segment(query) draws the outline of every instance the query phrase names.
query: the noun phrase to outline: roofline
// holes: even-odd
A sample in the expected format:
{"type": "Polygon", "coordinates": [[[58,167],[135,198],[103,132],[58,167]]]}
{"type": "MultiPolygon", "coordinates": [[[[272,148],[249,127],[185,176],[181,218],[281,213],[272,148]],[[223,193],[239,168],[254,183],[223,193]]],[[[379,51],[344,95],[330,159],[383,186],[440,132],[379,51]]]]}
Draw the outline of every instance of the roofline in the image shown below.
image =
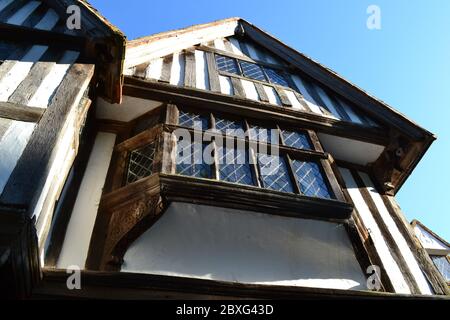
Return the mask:
{"type": "Polygon", "coordinates": [[[372,95],[355,84],[344,78],[333,70],[325,66],[299,51],[286,44],[274,36],[256,26],[241,17],[238,22],[242,22],[246,24],[250,27],[267,36],[271,38],[290,51],[301,56],[305,59],[312,63],[323,71],[354,89],[364,94],[368,98],[377,104],[383,107],[410,124],[412,126],[421,131],[426,135],[432,137],[434,141],[436,139],[436,135],[427,130],[419,125],[415,122],[383,101],[372,95]]]}
{"type": "Polygon", "coordinates": [[[243,19],[235,16],[230,18],[222,19],[207,23],[197,24],[182,28],[166,31],[147,36],[141,37],[131,40],[127,41],[127,47],[134,47],[140,45],[146,44],[151,42],[177,35],[194,31],[230,22],[238,22],[243,19]]]}
{"type": "Polygon", "coordinates": [[[130,48],[148,43],[172,36],[177,35],[226,23],[235,21],[246,25],[251,28],[275,41],[286,49],[299,56],[318,67],[319,69],[341,82],[345,85],[350,87],[363,95],[377,105],[387,110],[395,116],[400,118],[409,125],[418,130],[425,136],[430,137],[433,141],[436,140],[436,135],[422,127],[405,115],[395,109],[385,102],[372,95],[355,84],[344,78],[333,70],[325,66],[299,51],[286,44],[274,36],[256,26],[244,19],[239,17],[233,17],[202,24],[198,24],[183,28],[176,29],[138,38],[127,42],[127,47],[130,48]]]}

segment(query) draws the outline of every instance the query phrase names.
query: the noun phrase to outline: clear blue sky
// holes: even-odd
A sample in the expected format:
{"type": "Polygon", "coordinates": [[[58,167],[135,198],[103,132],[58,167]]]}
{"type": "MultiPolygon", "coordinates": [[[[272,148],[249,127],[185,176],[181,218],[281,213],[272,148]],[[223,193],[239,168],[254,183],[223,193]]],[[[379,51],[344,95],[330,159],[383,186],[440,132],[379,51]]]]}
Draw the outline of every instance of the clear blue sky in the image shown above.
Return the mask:
{"type": "Polygon", "coordinates": [[[92,5],[126,34],[129,39],[235,16],[242,17],[278,38],[287,44],[329,67],[344,77],[392,106],[439,137],[398,194],[398,200],[408,219],[418,219],[450,242],[450,215],[447,202],[450,198],[449,188],[450,134],[450,77],[450,0],[423,0],[419,1],[403,0],[354,0],[340,1],[318,0],[304,1],[300,0],[216,1],[211,0],[189,1],[158,1],[136,0],[119,1],[91,0],[92,5]],[[370,30],[366,29],[367,7],[373,3],[381,8],[381,30],[370,30]]]}

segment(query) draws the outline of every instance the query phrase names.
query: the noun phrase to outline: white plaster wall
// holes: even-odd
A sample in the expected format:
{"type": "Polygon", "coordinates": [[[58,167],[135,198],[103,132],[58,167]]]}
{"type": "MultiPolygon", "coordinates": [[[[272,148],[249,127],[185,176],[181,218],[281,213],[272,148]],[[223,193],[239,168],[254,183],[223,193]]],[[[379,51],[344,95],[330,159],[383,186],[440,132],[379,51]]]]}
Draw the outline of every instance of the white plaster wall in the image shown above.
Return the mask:
{"type": "Polygon", "coordinates": [[[181,203],[173,203],[157,223],[132,244],[125,255],[121,272],[132,272],[219,280],[235,282],[348,289],[365,289],[366,281],[359,264],[356,259],[350,242],[343,225],[320,221],[283,217],[238,210],[181,203]]]}
{"type": "Polygon", "coordinates": [[[94,226],[102,192],[115,142],[116,135],[111,133],[98,132],[82,181],[67,229],[64,241],[57,265],[58,268],[65,268],[75,265],[83,269],[87,257],[91,236],[94,226]]]}

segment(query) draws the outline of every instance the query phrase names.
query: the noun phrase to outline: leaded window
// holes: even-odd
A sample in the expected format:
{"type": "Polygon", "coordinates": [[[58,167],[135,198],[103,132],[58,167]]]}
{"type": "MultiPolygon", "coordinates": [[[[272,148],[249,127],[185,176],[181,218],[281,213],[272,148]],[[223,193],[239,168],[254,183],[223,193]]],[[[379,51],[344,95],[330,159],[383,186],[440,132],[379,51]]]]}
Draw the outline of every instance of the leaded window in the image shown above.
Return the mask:
{"type": "Polygon", "coordinates": [[[308,137],[305,133],[289,131],[287,130],[282,130],[281,132],[283,139],[284,145],[295,148],[300,149],[307,149],[312,150],[313,148],[310,141],[308,137]]]}
{"type": "Polygon", "coordinates": [[[288,172],[288,170],[285,159],[281,157],[273,155],[262,154],[258,154],[257,160],[258,160],[259,171],[264,188],[278,191],[287,192],[294,192],[292,182],[288,172]]]}
{"type": "MultiPolygon", "coordinates": [[[[276,143],[279,141],[272,141],[272,131],[273,129],[263,127],[254,125],[252,125],[249,130],[249,136],[251,140],[254,140],[259,142],[270,143],[276,143]]],[[[274,136],[273,139],[277,139],[274,136]]]]}
{"type": "Polygon", "coordinates": [[[271,83],[276,84],[282,86],[289,87],[289,85],[285,77],[277,71],[273,69],[267,67],[263,68],[265,69],[267,76],[269,79],[271,83]]]}
{"type": "MultiPolygon", "coordinates": [[[[262,125],[256,121],[248,126],[246,119],[229,119],[222,115],[218,116],[212,113],[196,114],[179,110],[180,120],[180,125],[191,126],[194,121],[200,122],[205,131],[209,128],[208,124],[211,119],[211,128],[226,135],[206,135],[213,140],[209,145],[198,143],[185,142],[180,139],[178,143],[176,173],[183,175],[204,178],[252,186],[257,186],[270,190],[300,194],[311,197],[330,199],[335,199],[336,195],[331,190],[332,183],[337,183],[330,180],[322,166],[328,163],[319,161],[326,158],[322,150],[316,150],[308,131],[281,130],[277,125],[267,126],[262,125]],[[204,160],[206,145],[210,158],[209,162],[204,160]],[[315,153],[303,151],[312,149],[315,153]],[[282,144],[277,148],[276,146],[281,140],[282,144]]],[[[190,138],[195,137],[194,131],[189,130],[190,138]]]]}
{"type": "Polygon", "coordinates": [[[297,160],[293,160],[292,163],[294,174],[296,178],[302,194],[313,197],[326,198],[332,198],[328,187],[325,181],[324,176],[320,167],[316,162],[310,162],[297,160]]]}
{"type": "Polygon", "coordinates": [[[264,74],[262,67],[256,64],[243,61],[240,61],[240,63],[242,70],[244,76],[255,80],[263,81],[267,81],[267,80],[264,74]]]}
{"type": "Polygon", "coordinates": [[[200,114],[196,114],[180,110],[179,113],[179,126],[187,127],[199,130],[204,130],[208,129],[208,118],[205,116],[200,114]]]}
{"type": "Polygon", "coordinates": [[[149,176],[153,173],[153,165],[155,154],[155,142],[148,145],[130,152],[129,160],[128,164],[126,182],[128,184],[134,182],[143,178],[149,176]]]}
{"type": "Polygon", "coordinates": [[[250,185],[254,185],[254,179],[251,168],[249,162],[249,158],[248,153],[245,149],[235,148],[218,148],[219,162],[219,168],[220,180],[230,182],[241,184],[250,185]]]}
{"type": "Polygon", "coordinates": [[[221,132],[225,134],[233,134],[235,130],[236,131],[238,130],[241,132],[245,131],[244,128],[242,121],[238,120],[233,120],[225,119],[220,117],[216,117],[215,120],[215,128],[221,132]]]}
{"type": "Polygon", "coordinates": [[[218,70],[221,71],[239,75],[240,74],[239,69],[237,63],[235,59],[220,55],[216,55],[216,62],[218,70]]]}
{"type": "Polygon", "coordinates": [[[445,256],[431,256],[431,258],[433,262],[439,271],[447,282],[450,282],[450,263],[447,257],[445,256]]]}
{"type": "Polygon", "coordinates": [[[177,174],[185,175],[190,176],[201,178],[212,178],[211,170],[211,166],[205,162],[203,155],[206,145],[197,142],[191,143],[187,143],[181,140],[178,141],[177,149],[176,170],[177,174]]]}

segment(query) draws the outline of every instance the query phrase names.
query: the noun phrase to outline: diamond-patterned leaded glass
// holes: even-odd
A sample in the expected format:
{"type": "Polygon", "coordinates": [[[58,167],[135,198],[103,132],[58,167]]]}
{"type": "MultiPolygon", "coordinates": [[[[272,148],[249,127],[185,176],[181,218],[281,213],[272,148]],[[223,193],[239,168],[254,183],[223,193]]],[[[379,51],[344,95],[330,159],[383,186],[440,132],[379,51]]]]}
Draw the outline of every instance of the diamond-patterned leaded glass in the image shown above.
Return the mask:
{"type": "Polygon", "coordinates": [[[287,192],[293,192],[293,188],[291,179],[290,179],[286,163],[284,158],[278,156],[262,154],[258,154],[258,163],[259,169],[263,183],[264,188],[278,191],[287,192]]]}
{"type": "MultiPolygon", "coordinates": [[[[249,130],[249,138],[252,140],[259,141],[257,142],[273,143],[272,140],[272,130],[274,129],[269,128],[265,128],[258,126],[251,126],[249,130]]],[[[275,143],[277,142],[279,141],[275,141],[275,143]]],[[[274,139],[276,139],[275,136],[274,139]]]]}
{"type": "Polygon", "coordinates": [[[247,151],[242,149],[230,148],[219,148],[218,147],[220,180],[230,182],[249,185],[254,185],[254,181],[253,176],[248,159],[249,159],[247,151]]]}
{"type": "Polygon", "coordinates": [[[332,198],[324,177],[318,164],[314,162],[306,162],[298,160],[293,160],[292,162],[294,173],[300,187],[302,194],[313,197],[326,198],[332,198]]]}
{"type": "Polygon", "coordinates": [[[450,281],[450,262],[448,261],[446,256],[431,256],[431,258],[433,261],[433,262],[439,271],[443,276],[446,281],[450,281]]]}
{"type": "Polygon", "coordinates": [[[253,79],[263,81],[267,81],[267,80],[262,69],[259,65],[256,64],[243,61],[240,61],[240,63],[242,70],[244,76],[253,79]]]}
{"type": "Polygon", "coordinates": [[[216,62],[218,70],[221,71],[235,74],[239,75],[240,74],[238,66],[236,60],[232,58],[227,57],[220,55],[216,55],[216,62]]]}
{"type": "Polygon", "coordinates": [[[177,174],[196,177],[201,178],[211,178],[211,166],[204,161],[203,156],[203,152],[206,146],[205,144],[197,143],[195,142],[191,144],[187,145],[184,143],[179,141],[177,146],[177,150],[176,169],[177,174]]]}
{"type": "Polygon", "coordinates": [[[207,130],[208,128],[208,119],[206,116],[187,112],[180,110],[179,113],[179,126],[187,127],[192,128],[199,130],[207,130]]]}
{"type": "Polygon", "coordinates": [[[152,174],[153,170],[153,164],[155,153],[155,143],[151,143],[145,147],[131,151],[128,164],[127,172],[127,176],[126,183],[128,184],[136,181],[148,176],[152,174]]]}
{"type": "Polygon", "coordinates": [[[300,149],[308,149],[312,150],[313,148],[309,140],[309,139],[305,133],[295,132],[284,130],[282,132],[284,143],[287,146],[300,149]]]}
{"type": "Polygon", "coordinates": [[[216,129],[225,134],[233,134],[233,131],[238,130],[241,132],[245,131],[244,127],[242,122],[238,120],[230,120],[217,117],[216,116],[215,121],[216,129]]]}
{"type": "Polygon", "coordinates": [[[273,69],[265,67],[265,70],[268,77],[271,83],[277,84],[282,86],[289,87],[289,85],[285,77],[277,71],[273,69]]]}

